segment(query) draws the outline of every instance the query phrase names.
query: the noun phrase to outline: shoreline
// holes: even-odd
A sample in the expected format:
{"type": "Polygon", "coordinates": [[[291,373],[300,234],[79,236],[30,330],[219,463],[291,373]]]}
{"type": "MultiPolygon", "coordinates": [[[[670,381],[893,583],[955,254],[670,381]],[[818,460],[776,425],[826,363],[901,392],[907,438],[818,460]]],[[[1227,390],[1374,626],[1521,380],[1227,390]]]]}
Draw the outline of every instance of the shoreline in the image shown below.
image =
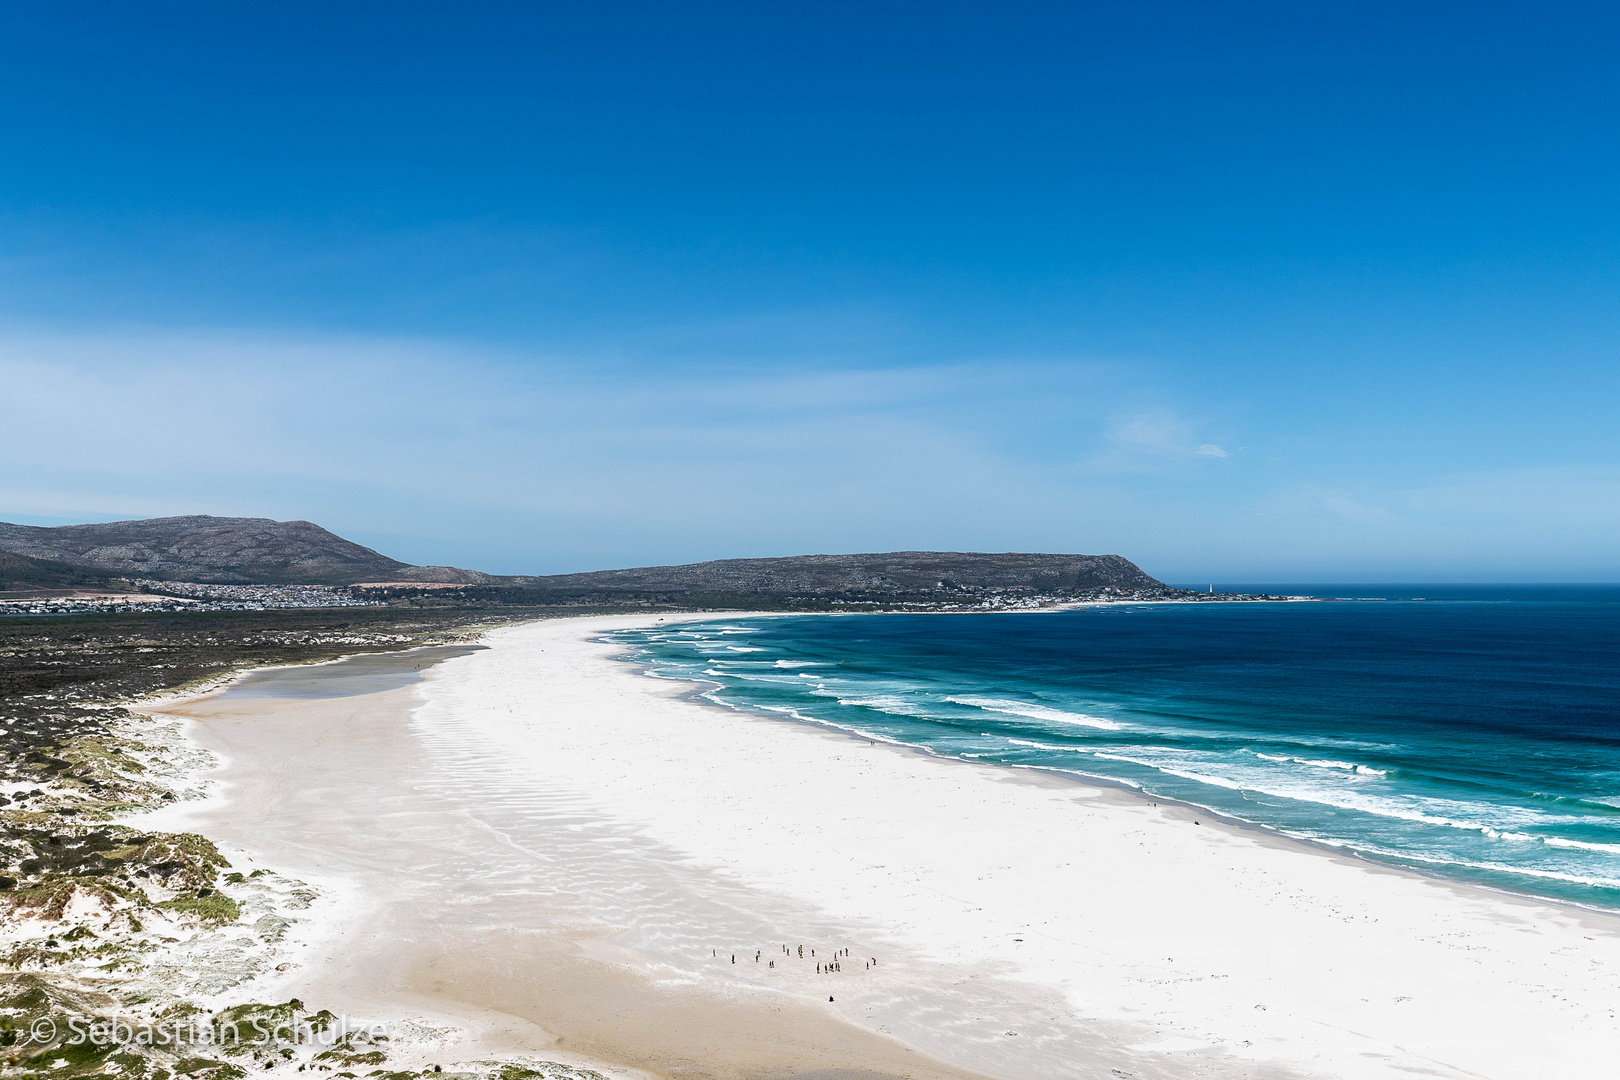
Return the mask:
{"type": "MultiPolygon", "coordinates": [[[[955,1032],[957,1052],[952,1052],[951,1038],[936,1039],[935,1055],[966,1061],[959,1053],[968,1057],[990,1055],[986,1060],[991,1067],[985,1074],[1007,1076],[1066,1075],[1064,1061],[1079,1065],[1076,1055],[1095,1064],[1099,1067],[1111,1060],[1124,1063],[1139,1075],[1176,1075],[1195,1065],[1211,1075],[1252,1075],[1255,1068],[1284,1070],[1276,1075],[1292,1075],[1297,1068],[1314,1074],[1326,1068],[1332,1075],[1386,1075],[1382,1068],[1367,1071],[1364,1050],[1356,1051],[1348,1044],[1356,1042],[1353,1037],[1344,1045],[1334,1047],[1318,1046],[1316,1052],[1303,1055],[1287,1052],[1291,1038],[1280,1031],[1272,1031],[1267,1050],[1259,1053],[1254,1049],[1259,1043],[1252,1039],[1246,1041],[1238,1038],[1244,1032],[1218,1029],[1240,1027],[1239,1019],[1253,1021],[1248,1017],[1233,1017],[1231,1010],[1219,1008],[1218,994],[1214,1000],[1207,994],[1192,995],[1177,1009],[1159,1009],[1156,1015],[1150,1018],[1148,1026],[1173,1029],[1179,1033],[1163,1032],[1177,1048],[1160,1047],[1165,1039],[1154,1040],[1131,1036],[1133,1030],[1139,1036],[1143,1033],[1140,1017],[1133,1019],[1126,1013],[1120,1013],[1117,1000],[1111,1010],[1105,1007],[1107,995],[1090,995],[1099,999],[1089,1009],[1081,1008],[1071,1019],[1049,1033],[1041,1045],[1047,1051],[1048,1065],[1023,1069],[998,1067],[998,1061],[1004,1065],[1007,1051],[975,1047],[974,1040],[982,1037],[971,1032],[955,1032]],[[1204,1010],[1204,1023],[1195,1023],[1200,1007],[1204,1010]],[[1215,1023],[1224,1013],[1226,1024],[1215,1023]],[[1183,1045],[1191,1038],[1191,1045],[1183,1045]]],[[[736,733],[750,728],[748,751],[757,757],[735,759],[753,761],[777,760],[784,750],[793,761],[805,756],[825,762],[862,745],[881,746],[891,745],[830,726],[807,721],[794,725],[782,725],[779,717],[762,718],[751,715],[741,708],[722,705],[701,699],[701,685],[674,680],[660,680],[668,685],[662,686],[635,673],[632,665],[608,656],[615,646],[600,640],[599,623],[624,622],[625,618],[587,617],[583,619],[550,620],[499,630],[487,635],[486,641],[493,647],[478,657],[485,663],[476,666],[490,667],[489,661],[497,654],[518,647],[509,639],[527,634],[537,642],[543,639],[547,649],[561,647],[572,650],[577,662],[572,677],[595,684],[602,691],[594,699],[588,694],[581,696],[573,687],[572,707],[586,707],[586,703],[595,700],[598,715],[605,715],[605,704],[613,704],[602,695],[612,693],[622,707],[626,702],[640,700],[646,709],[659,708],[662,718],[675,722],[675,714],[663,711],[658,701],[670,702],[685,710],[694,704],[711,706],[700,711],[705,720],[698,721],[695,728],[689,716],[678,720],[688,733],[711,729],[715,722],[709,714],[742,720],[740,725],[725,725],[736,733]],[[804,739],[811,735],[817,743],[837,743],[837,750],[815,749],[804,739]],[[681,692],[674,690],[679,684],[690,688],[681,692]],[[765,732],[776,732],[775,736],[761,733],[762,725],[765,732]],[[586,661],[583,654],[591,654],[592,659],[586,661]],[[782,737],[785,732],[794,732],[792,736],[782,737]],[[828,740],[834,734],[843,738],[828,740]],[[572,639],[571,643],[556,639],[572,639]],[[596,664],[607,665],[598,670],[596,664]]],[[[967,762],[923,751],[919,754],[882,755],[897,762],[904,760],[914,764],[902,766],[880,766],[867,762],[862,767],[872,769],[872,775],[886,777],[890,782],[958,789],[979,795],[990,794],[1015,788],[1026,788],[1042,794],[1032,803],[1028,796],[1020,796],[1001,808],[1002,814],[1067,813],[1073,821],[1073,811],[1063,810],[1063,804],[1084,802],[1098,820],[1090,823],[1095,825],[1124,814],[1140,820],[1151,814],[1158,819],[1156,823],[1146,823],[1153,829],[1180,828],[1179,816],[1200,815],[1200,819],[1214,820],[1210,812],[1200,807],[1183,804],[1152,806],[1153,801],[1167,805],[1171,800],[1155,800],[1150,796],[1122,785],[1117,788],[1100,779],[1096,782],[1059,771],[1036,768],[1015,768],[1010,770],[995,766],[963,769],[941,770],[937,762],[947,762],[959,766],[983,765],[983,763],[967,762]],[[1046,806],[1047,810],[1040,810],[1036,803],[1046,806]]],[[[1403,883],[1405,889],[1440,890],[1452,898],[1440,906],[1461,905],[1488,909],[1498,918],[1508,918],[1515,922],[1528,921],[1532,923],[1549,917],[1566,919],[1572,915],[1590,916],[1595,923],[1587,929],[1601,933],[1606,941],[1601,949],[1604,964],[1614,964],[1620,956],[1612,956],[1616,927],[1614,920],[1603,913],[1577,907],[1554,911],[1553,902],[1506,893],[1499,893],[1442,878],[1435,878],[1401,867],[1392,867],[1360,858],[1351,853],[1331,849],[1323,850],[1307,843],[1246,822],[1207,826],[1208,832],[1201,835],[1191,850],[1194,855],[1208,847],[1206,840],[1219,839],[1217,846],[1231,848],[1226,854],[1254,849],[1279,853],[1288,864],[1300,870],[1310,864],[1299,862],[1303,859],[1325,861],[1353,874],[1348,880],[1366,885],[1367,879],[1386,878],[1403,883]]],[[[660,791],[671,795],[672,799],[656,806],[658,813],[648,814],[645,799],[640,800],[610,786],[599,785],[597,790],[579,794],[577,782],[564,785],[570,788],[570,797],[577,802],[583,798],[593,804],[591,811],[599,821],[629,823],[632,833],[641,840],[652,839],[675,853],[681,850],[679,844],[672,848],[668,827],[661,830],[656,818],[686,815],[681,819],[689,822],[702,820],[700,815],[696,817],[680,802],[684,797],[691,806],[705,806],[712,810],[717,806],[712,798],[707,802],[692,795],[690,784],[684,785],[678,782],[671,788],[668,776],[649,771],[642,779],[661,786],[660,791]]],[[[787,873],[785,879],[748,883],[749,887],[737,896],[738,902],[769,907],[775,905],[776,910],[787,911],[782,905],[784,895],[793,900],[795,889],[786,887],[797,883],[797,903],[801,916],[808,920],[814,920],[819,910],[823,922],[828,914],[847,923],[860,909],[858,889],[841,896],[836,889],[828,892],[812,873],[809,881],[795,879],[793,873],[787,873]]],[[[887,992],[891,998],[897,993],[913,1005],[920,1001],[931,1008],[950,1007],[952,1001],[959,1005],[966,1001],[949,995],[968,992],[955,987],[938,987],[929,980],[948,982],[952,977],[950,956],[942,968],[940,958],[924,955],[935,949],[909,950],[904,946],[903,936],[894,940],[895,955],[902,958],[898,962],[922,982],[903,991],[892,988],[887,992]]],[[[985,954],[981,948],[978,960],[967,960],[971,965],[988,963],[990,967],[979,967],[969,980],[982,983],[980,990],[991,995],[977,999],[981,1005],[988,1000],[999,1000],[1008,1008],[1020,998],[1029,999],[1031,971],[1020,972],[1018,963],[1009,964],[1011,957],[985,954]]],[[[416,718],[412,722],[413,727],[421,729],[423,710],[432,712],[436,695],[441,696],[452,688],[463,696],[460,705],[477,704],[473,699],[464,696],[470,693],[500,693],[501,683],[489,683],[487,672],[478,683],[469,684],[466,680],[473,665],[468,663],[470,658],[464,657],[452,664],[446,664],[434,669],[435,674],[422,689],[422,702],[415,709],[416,718]]],[[[696,879],[701,882],[719,882],[729,887],[735,886],[736,871],[735,858],[729,866],[726,861],[725,843],[715,844],[713,839],[685,837],[685,857],[689,860],[695,856],[701,869],[696,879]]],[[[1062,990],[1059,998],[1055,999],[1038,994],[1048,1010],[1061,1006],[1073,1011],[1076,1005],[1085,1003],[1075,1001],[1072,982],[1049,962],[1044,971],[1035,971],[1036,986],[1056,987],[1062,990]]],[[[793,836],[804,842],[810,833],[792,832],[806,823],[789,815],[782,817],[781,822],[772,822],[768,813],[765,820],[748,823],[749,827],[777,828],[779,837],[793,836]],[[784,826],[790,830],[785,834],[779,832],[784,826]]],[[[1151,971],[1140,971],[1115,988],[1127,988],[1133,980],[1138,983],[1144,978],[1157,982],[1168,975],[1172,984],[1186,981],[1187,972],[1174,970],[1175,962],[1169,961],[1170,969],[1155,977],[1151,971]]],[[[739,616],[746,618],[772,617],[777,613],[750,613],[706,612],[680,616],[682,622],[739,616]]],[[[1130,912],[1109,911],[1116,918],[1135,925],[1136,936],[1150,936],[1163,928],[1150,920],[1144,924],[1141,920],[1125,918],[1130,912]]],[[[1614,1046],[1612,1024],[1607,1031],[1594,1028],[1579,1035],[1570,1032],[1570,1037],[1578,1040],[1584,1038],[1590,1043],[1600,1040],[1607,1046],[1614,1046]]],[[[1121,863],[1117,857],[1120,853],[1116,851],[1113,861],[1096,860],[1101,871],[1116,878],[1122,873],[1129,873],[1130,862],[1121,863]]],[[[770,996],[769,987],[745,985],[725,986],[732,996],[739,993],[745,998],[763,992],[770,996]]],[[[543,730],[548,737],[566,737],[570,732],[550,724],[526,728],[531,736],[543,730]]],[[[1505,1076],[1552,1075],[1553,1060],[1546,1060],[1547,1070],[1520,1071],[1516,1073],[1500,1072],[1496,1074],[1505,1076]]],[[[631,758],[620,758],[614,768],[643,768],[636,755],[631,758]]],[[[735,748],[728,750],[723,741],[709,744],[706,749],[717,754],[737,753],[735,748]]],[[[903,1013],[906,1002],[890,1002],[886,1006],[892,1028],[896,1009],[903,1013]]],[[[1558,1065],[1563,1075],[1583,1075],[1573,1062],[1565,1062],[1558,1065]]],[[[1470,925],[1469,932],[1477,935],[1488,932],[1491,919],[1487,918],[1482,925],[1470,925]]],[[[1208,876],[1217,886],[1230,888],[1232,881],[1222,881],[1220,873],[1212,871],[1208,876]]],[[[858,831],[845,838],[872,842],[881,841],[883,837],[859,836],[858,831]]],[[[678,739],[667,746],[659,742],[659,747],[674,753],[682,749],[678,739]]],[[[763,804],[743,798],[741,803],[753,807],[756,818],[763,804]]],[[[1091,961],[1097,972],[1106,972],[1110,967],[1095,958],[1091,961]]],[[[459,735],[466,732],[452,725],[439,731],[440,738],[452,730],[459,735]]],[[[515,688],[509,686],[505,689],[508,697],[497,700],[522,700],[523,696],[520,691],[516,698],[510,697],[515,688]]],[[[1170,842],[1168,834],[1153,837],[1159,847],[1170,842]]],[[[743,834],[735,832],[736,821],[732,820],[728,826],[732,831],[725,834],[735,839],[743,834]]],[[[930,872],[941,872],[939,867],[928,864],[926,858],[920,865],[930,872]]],[[[917,812],[901,806],[891,812],[898,814],[913,814],[917,812]]],[[[643,617],[629,617],[637,621],[649,623],[658,616],[648,615],[643,617]]],[[[1141,955],[1130,962],[1139,966],[1151,959],[1141,955]]],[[[1542,1026],[1556,1029],[1567,1029],[1567,1024],[1553,1023],[1542,1026]]],[[[973,949],[964,954],[959,947],[956,962],[962,962],[973,949]]],[[[891,938],[893,927],[884,932],[881,926],[874,926],[875,930],[891,938]]],[[[724,812],[736,816],[736,799],[724,812]]],[[[967,856],[948,856],[944,872],[949,878],[950,859],[967,856]]],[[[511,744],[502,741],[501,748],[517,753],[511,744]]],[[[1458,1027],[1458,1018],[1454,1015],[1449,1018],[1452,1029],[1458,1027]]],[[[492,710],[485,708],[489,720],[494,724],[495,716],[492,710]]],[[[942,806],[937,803],[927,813],[941,812],[942,806]]],[[[625,713],[625,723],[634,724],[635,718],[625,713]]],[[[1032,1052],[1038,1048],[1032,1038],[1027,1049],[1032,1052]]],[[[755,846],[755,852],[774,850],[769,844],[762,849],[755,846]]],[[[1032,880],[1030,888],[1039,888],[1039,878],[1032,880]]],[[[828,862],[827,866],[848,865],[847,859],[842,863],[828,862]]],[[[900,749],[915,751],[923,749],[899,745],[900,749]]],[[[817,824],[817,818],[813,816],[806,820],[813,826],[817,824]]],[[[1159,897],[1151,901],[1163,906],[1164,898],[1159,897]]],[[[970,881],[959,882],[965,888],[973,888],[970,881]]],[[[1078,941],[1059,942],[1072,948],[1078,941]]],[[[1587,921],[1585,917],[1575,920],[1584,926],[1587,921]]],[[[441,716],[437,722],[448,723],[447,717],[441,716]]],[[[668,622],[673,617],[667,614],[661,617],[668,622]]],[[[1319,1033],[1314,1041],[1321,1043],[1323,1038],[1319,1033]]],[[[729,972],[721,971],[722,983],[729,972]]],[[[577,753],[580,747],[574,747],[568,753],[577,753]]],[[[920,805],[917,799],[912,799],[912,806],[920,805]]],[[[1072,926],[1071,930],[1080,932],[1084,929],[1072,926]]],[[[1025,1037],[1035,1035],[1035,1031],[1028,1031],[1025,1037]]],[[[1447,1075],[1452,1070],[1448,1069],[1438,1074],[1447,1075]]],[[[1224,958],[1231,967],[1232,957],[1224,958]]],[[[632,728],[640,733],[645,728],[632,728]]],[[[1058,879],[1053,878],[1047,884],[1055,883],[1058,879]]],[[[1151,961],[1163,968],[1163,963],[1151,961]]],[[[441,705],[438,711],[443,712],[445,706],[441,705]]],[[[1014,896],[1008,903],[1017,902],[1014,896]]],[[[1205,908],[1210,907],[1206,897],[1205,908]]],[[[1177,952],[1187,951],[1178,947],[1177,952]]],[[[1170,845],[1179,848],[1180,843],[1170,845]]],[[[1568,931],[1559,931],[1566,936],[1568,931]]]]}
{"type": "Polygon", "coordinates": [[[1034,774],[1056,782],[1115,792],[1154,806],[1181,810],[1232,829],[1254,833],[1257,838],[1304,848],[1329,857],[1344,859],[1371,869],[1411,875],[1439,884],[1620,920],[1620,908],[1606,908],[1561,897],[1545,896],[1466,880],[1440,871],[1389,861],[1325,841],[1294,835],[1267,824],[1242,818],[1185,799],[1158,795],[1116,778],[1046,765],[970,761],[923,746],[866,734],[855,729],[800,715],[776,713],[754,705],[719,702],[709,699],[703,687],[724,688],[722,684],[700,679],[676,679],[650,674],[650,666],[628,657],[613,658],[645,677],[690,684],[695,688],[678,696],[700,706],[742,713],[756,718],[789,725],[799,725],[815,731],[921,755],[935,761],[1034,774]]]}
{"type": "MultiPolygon", "coordinates": [[[[1256,839],[1302,849],[1377,871],[1408,875],[1467,892],[1478,892],[1540,906],[1548,906],[1620,921],[1620,908],[1606,908],[1560,897],[1547,896],[1468,881],[1442,872],[1393,862],[1324,841],[1294,835],[1264,823],[1249,820],[1181,798],[1157,795],[1121,779],[1053,766],[973,761],[917,744],[866,734],[856,729],[794,713],[778,713],[755,705],[716,701],[707,696],[713,690],[725,689],[723,684],[706,679],[670,677],[652,674],[652,665],[630,655],[609,657],[641,676],[693,687],[676,696],[701,707],[739,713],[755,719],[802,727],[815,732],[915,754],[937,762],[1034,775],[1030,782],[1068,784],[1125,795],[1153,808],[1171,809],[1236,830],[1253,834],[1256,839]]],[[[817,613],[773,612],[747,617],[770,618],[798,617],[817,613]]],[[[1037,614],[1041,612],[939,612],[933,614],[1037,614]]]]}
{"type": "MultiPolygon", "coordinates": [[[[782,723],[919,753],[934,760],[1040,774],[1075,784],[1127,794],[1155,806],[1176,807],[1234,829],[1250,831],[1262,837],[1364,865],[1372,869],[1407,874],[1444,885],[1620,920],[1620,904],[1611,907],[1474,880],[1438,869],[1403,862],[1328,841],[1294,834],[1260,821],[1251,820],[1183,798],[1156,794],[1123,779],[1051,765],[972,761],[922,745],[871,734],[830,721],[743,703],[712,700],[707,694],[727,687],[706,678],[674,677],[652,674],[653,665],[630,653],[613,658],[645,677],[691,685],[693,689],[679,696],[696,704],[782,723]]],[[[1068,607],[1026,611],[863,612],[808,613],[802,612],[728,612],[704,613],[703,618],[780,618],[855,615],[1049,614],[1082,608],[1114,605],[1115,601],[1086,601],[1068,607]]],[[[1183,600],[1128,602],[1134,604],[1179,604],[1183,600]]],[[[1291,599],[1330,601],[1334,598],[1300,597],[1291,599]]]]}

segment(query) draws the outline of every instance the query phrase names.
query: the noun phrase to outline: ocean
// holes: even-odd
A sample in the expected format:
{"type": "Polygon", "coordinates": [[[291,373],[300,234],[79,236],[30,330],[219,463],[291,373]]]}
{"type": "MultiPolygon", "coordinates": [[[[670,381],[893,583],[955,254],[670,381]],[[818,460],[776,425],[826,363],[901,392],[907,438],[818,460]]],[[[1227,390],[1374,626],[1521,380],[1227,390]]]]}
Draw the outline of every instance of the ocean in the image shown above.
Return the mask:
{"type": "Polygon", "coordinates": [[[810,722],[991,765],[1036,768],[1114,782],[1364,857],[1511,891],[1620,910],[1620,586],[1317,586],[1214,583],[1217,589],[1329,597],[1321,602],[1108,605],[1062,613],[736,617],[611,635],[655,675],[706,682],[709,701],[795,722],[810,722]]]}

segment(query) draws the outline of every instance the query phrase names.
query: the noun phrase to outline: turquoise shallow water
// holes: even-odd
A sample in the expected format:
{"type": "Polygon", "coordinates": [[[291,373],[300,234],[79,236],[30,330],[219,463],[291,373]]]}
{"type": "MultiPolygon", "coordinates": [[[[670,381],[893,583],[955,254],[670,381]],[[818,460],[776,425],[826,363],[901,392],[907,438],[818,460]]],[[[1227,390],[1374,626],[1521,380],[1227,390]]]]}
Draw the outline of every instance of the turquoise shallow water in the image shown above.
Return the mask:
{"type": "Polygon", "coordinates": [[[1489,886],[1620,909],[1620,588],[1404,586],[1315,588],[1345,601],[1284,604],[1119,605],[1059,614],[802,616],[762,619],[732,618],[615,635],[659,675],[707,680],[716,703],[834,726],[981,762],[1040,767],[1117,781],[1314,841],[1489,886]]]}

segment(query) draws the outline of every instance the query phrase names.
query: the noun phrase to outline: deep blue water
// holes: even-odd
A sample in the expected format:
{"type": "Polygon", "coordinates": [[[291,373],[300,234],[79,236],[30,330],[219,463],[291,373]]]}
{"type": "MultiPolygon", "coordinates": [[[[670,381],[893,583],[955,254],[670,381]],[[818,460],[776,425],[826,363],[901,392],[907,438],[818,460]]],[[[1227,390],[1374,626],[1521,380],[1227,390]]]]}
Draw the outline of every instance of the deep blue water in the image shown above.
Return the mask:
{"type": "MultiPolygon", "coordinates": [[[[1620,909],[1620,587],[1314,586],[1312,592],[1363,599],[1319,603],[1119,605],[1055,614],[865,615],[730,619],[617,635],[663,675],[706,679],[716,702],[827,724],[982,762],[1037,766],[1110,779],[1364,855],[1507,889],[1620,909]]],[[[1304,593],[1308,587],[1268,585],[1269,592],[1304,593]]]]}

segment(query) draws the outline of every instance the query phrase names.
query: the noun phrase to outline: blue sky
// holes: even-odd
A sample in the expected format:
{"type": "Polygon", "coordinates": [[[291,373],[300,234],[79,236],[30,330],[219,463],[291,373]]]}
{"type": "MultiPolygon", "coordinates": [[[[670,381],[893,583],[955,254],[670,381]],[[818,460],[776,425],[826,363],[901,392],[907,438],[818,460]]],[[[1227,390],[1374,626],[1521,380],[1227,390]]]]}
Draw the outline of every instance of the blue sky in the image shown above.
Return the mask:
{"type": "Polygon", "coordinates": [[[199,512],[310,519],[407,560],[536,573],[731,556],[917,548],[1120,552],[1167,580],[1620,580],[1619,296],[1616,11],[1591,4],[716,5],[120,4],[14,5],[0,52],[0,519],[45,524],[199,512]]]}

